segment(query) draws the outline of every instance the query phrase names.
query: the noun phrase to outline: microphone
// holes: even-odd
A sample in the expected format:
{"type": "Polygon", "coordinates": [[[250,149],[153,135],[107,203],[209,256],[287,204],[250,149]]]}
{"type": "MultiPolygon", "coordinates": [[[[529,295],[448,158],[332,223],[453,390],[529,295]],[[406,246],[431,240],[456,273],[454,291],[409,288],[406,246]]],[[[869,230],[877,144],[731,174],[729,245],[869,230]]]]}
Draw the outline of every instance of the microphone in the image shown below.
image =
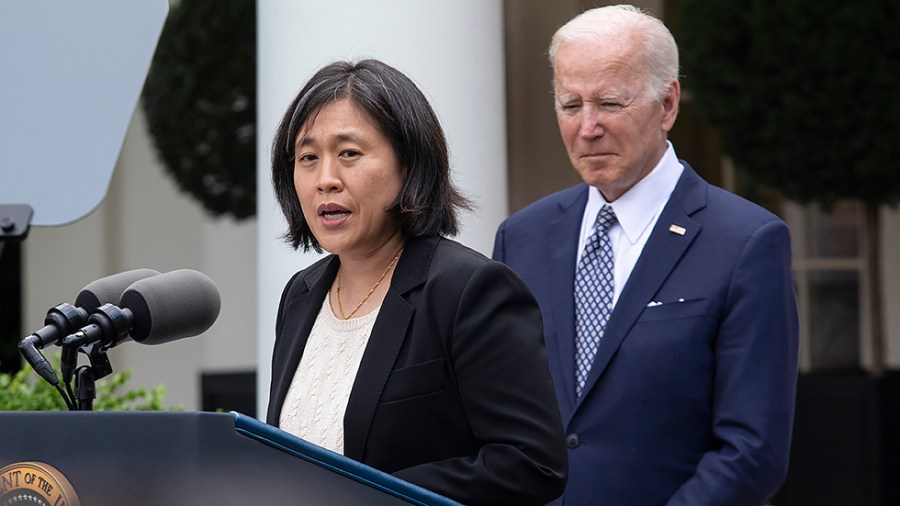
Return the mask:
{"type": "Polygon", "coordinates": [[[149,279],[139,281],[130,286],[122,295],[121,304],[134,312],[135,322],[130,336],[134,341],[150,345],[160,344],[201,334],[211,327],[219,315],[221,303],[217,286],[209,277],[197,271],[185,269],[168,272],[158,281],[149,279]]]}
{"type": "Polygon", "coordinates": [[[106,303],[119,300],[124,290],[137,281],[160,274],[153,269],[135,269],[102,278],[90,283],[79,292],[74,305],[63,303],[48,311],[43,327],[21,341],[18,346],[19,352],[38,374],[52,385],[56,386],[59,382],[52,367],[39,350],[54,344],[60,344],[64,338],[88,323],[89,313],[106,303]]]}
{"type": "Polygon", "coordinates": [[[219,314],[221,302],[217,286],[209,277],[195,270],[181,269],[136,281],[123,292],[118,306],[109,303],[101,306],[88,318],[89,324],[63,339],[63,354],[72,353],[80,348],[90,345],[97,349],[106,350],[128,340],[146,344],[160,344],[200,334],[212,326],[219,314]]]}
{"type": "MultiPolygon", "coordinates": [[[[75,305],[85,309],[90,313],[104,304],[109,303],[115,303],[119,301],[124,291],[131,285],[140,280],[159,275],[159,271],[144,268],[128,271],[109,276],[93,281],[83,288],[76,298],[75,305]]],[[[60,337],[65,338],[70,332],[60,337]]]]}

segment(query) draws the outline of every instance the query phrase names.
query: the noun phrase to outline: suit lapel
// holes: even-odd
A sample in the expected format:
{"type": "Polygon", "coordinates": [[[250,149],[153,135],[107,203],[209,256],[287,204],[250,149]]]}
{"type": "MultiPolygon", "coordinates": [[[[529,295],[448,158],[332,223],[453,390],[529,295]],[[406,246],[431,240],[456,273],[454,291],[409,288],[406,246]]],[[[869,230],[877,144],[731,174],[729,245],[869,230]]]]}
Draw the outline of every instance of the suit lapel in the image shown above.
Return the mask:
{"type": "Polygon", "coordinates": [[[273,382],[278,381],[274,404],[276,411],[271,421],[278,422],[283,403],[298,367],[314,323],[327,293],[336,275],[339,262],[336,257],[328,257],[322,264],[311,269],[309,273],[297,281],[300,285],[297,290],[297,294],[287,303],[282,328],[293,329],[293,335],[285,335],[280,338],[288,345],[288,350],[276,349],[276,358],[278,353],[286,353],[285,365],[275,369],[281,371],[280,378],[273,378],[273,382]],[[301,312],[296,308],[306,308],[301,312]]]}
{"type": "Polygon", "coordinates": [[[407,334],[414,312],[414,307],[404,297],[407,292],[425,282],[430,261],[440,238],[434,237],[422,239],[409,238],[391,280],[391,284],[383,302],[371,334],[352,388],[344,418],[344,454],[352,459],[363,461],[368,434],[381,396],[407,334]]]}
{"type": "MultiPolygon", "coordinates": [[[[563,397],[559,399],[561,413],[564,421],[568,421],[575,405],[575,370],[574,281],[578,242],[582,217],[587,202],[588,190],[587,185],[581,185],[574,198],[559,203],[560,213],[559,217],[550,223],[549,240],[548,244],[556,246],[550,248],[550,258],[545,271],[550,289],[550,298],[554,321],[559,323],[551,326],[559,333],[551,340],[546,339],[548,347],[553,346],[555,350],[547,350],[555,356],[555,364],[551,363],[551,369],[555,369],[555,380],[562,382],[563,397]]],[[[561,389],[557,388],[558,395],[561,389]]]]}
{"type": "Polygon", "coordinates": [[[585,384],[584,390],[575,407],[577,409],[590,390],[595,385],[616,352],[646,306],[652,299],[700,231],[701,225],[689,216],[706,205],[707,184],[683,161],[684,171],[653,229],[609,319],[598,351],[585,384]],[[685,229],[683,235],[670,231],[671,224],[685,229]]]}

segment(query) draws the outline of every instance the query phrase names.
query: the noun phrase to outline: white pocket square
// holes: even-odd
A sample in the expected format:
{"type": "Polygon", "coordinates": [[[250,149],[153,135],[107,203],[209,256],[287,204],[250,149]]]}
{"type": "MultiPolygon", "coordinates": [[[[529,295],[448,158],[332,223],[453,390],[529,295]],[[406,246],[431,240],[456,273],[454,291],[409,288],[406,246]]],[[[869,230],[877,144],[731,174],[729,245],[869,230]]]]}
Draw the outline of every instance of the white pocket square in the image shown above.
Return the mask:
{"type": "MultiPolygon", "coordinates": [[[[646,307],[654,307],[659,306],[664,304],[663,302],[657,301],[652,301],[648,303],[646,307]]],[[[685,298],[679,298],[676,302],[680,303],[685,302],[685,298]]]]}

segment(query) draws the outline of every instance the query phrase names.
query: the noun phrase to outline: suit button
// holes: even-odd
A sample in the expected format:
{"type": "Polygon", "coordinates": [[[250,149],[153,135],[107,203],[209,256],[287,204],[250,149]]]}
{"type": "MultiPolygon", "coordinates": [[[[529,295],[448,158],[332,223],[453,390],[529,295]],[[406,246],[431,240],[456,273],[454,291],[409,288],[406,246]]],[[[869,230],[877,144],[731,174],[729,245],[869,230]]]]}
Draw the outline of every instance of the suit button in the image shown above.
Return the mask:
{"type": "Polygon", "coordinates": [[[574,449],[580,445],[580,440],[578,435],[573,433],[566,436],[566,444],[570,449],[574,449]]]}

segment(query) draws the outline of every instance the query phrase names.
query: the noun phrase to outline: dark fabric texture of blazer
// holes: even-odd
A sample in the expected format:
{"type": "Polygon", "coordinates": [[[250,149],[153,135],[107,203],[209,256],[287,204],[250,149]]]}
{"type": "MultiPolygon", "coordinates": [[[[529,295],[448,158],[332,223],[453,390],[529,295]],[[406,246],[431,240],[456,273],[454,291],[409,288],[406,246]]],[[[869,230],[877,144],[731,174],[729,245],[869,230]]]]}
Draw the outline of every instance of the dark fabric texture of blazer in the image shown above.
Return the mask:
{"type": "MultiPolygon", "coordinates": [[[[526,285],[507,267],[451,240],[438,237],[408,238],[375,323],[351,392],[344,419],[345,455],[466,504],[543,504],[559,496],[564,488],[567,462],[562,425],[547,364],[540,311],[526,285]]],[[[278,314],[267,422],[277,427],[283,403],[318,312],[335,277],[340,259],[330,255],[292,277],[284,290],[278,314]]]]}
{"type": "Polygon", "coordinates": [[[798,318],[791,273],[790,237],[786,225],[774,215],[741,198],[705,182],[684,162],[685,169],[659,218],[613,310],[581,397],[575,395],[574,278],[578,239],[588,191],[585,183],[553,194],[509,217],[498,230],[493,257],[511,266],[533,291],[542,310],[549,362],[569,443],[569,486],[558,504],[573,506],[608,504],[623,505],[762,506],[786,479],[798,367],[798,318]]]}

